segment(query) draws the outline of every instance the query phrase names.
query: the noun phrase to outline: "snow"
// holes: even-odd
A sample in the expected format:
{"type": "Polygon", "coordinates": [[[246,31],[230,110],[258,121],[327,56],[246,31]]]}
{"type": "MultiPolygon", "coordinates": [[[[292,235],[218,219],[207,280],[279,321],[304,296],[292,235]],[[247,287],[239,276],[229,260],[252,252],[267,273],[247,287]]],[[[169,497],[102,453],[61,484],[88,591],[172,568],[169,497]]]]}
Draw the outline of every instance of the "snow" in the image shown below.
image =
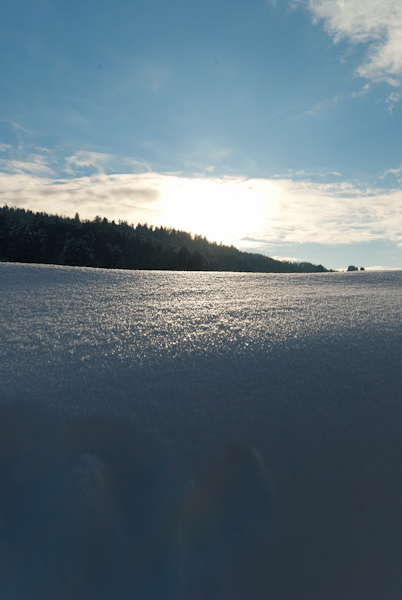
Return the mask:
{"type": "Polygon", "coordinates": [[[1,477],[14,496],[3,499],[0,550],[4,566],[0,573],[0,598],[135,598],[255,598],[327,600],[399,600],[402,594],[402,537],[401,324],[402,272],[368,272],[289,275],[228,273],[139,272],[2,263],[0,269],[1,477]]]}

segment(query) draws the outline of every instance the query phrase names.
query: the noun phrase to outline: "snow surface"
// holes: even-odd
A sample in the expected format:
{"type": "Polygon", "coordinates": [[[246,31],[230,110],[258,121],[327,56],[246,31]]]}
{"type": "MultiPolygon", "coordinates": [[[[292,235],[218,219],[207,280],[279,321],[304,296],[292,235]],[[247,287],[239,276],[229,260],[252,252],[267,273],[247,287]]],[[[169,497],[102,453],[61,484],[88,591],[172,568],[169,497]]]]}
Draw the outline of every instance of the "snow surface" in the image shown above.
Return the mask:
{"type": "Polygon", "coordinates": [[[401,272],[368,272],[290,275],[222,273],[140,272],[1,263],[0,268],[0,393],[0,483],[4,491],[0,504],[0,597],[12,599],[172,599],[375,600],[400,600],[402,594],[402,432],[401,272]]]}

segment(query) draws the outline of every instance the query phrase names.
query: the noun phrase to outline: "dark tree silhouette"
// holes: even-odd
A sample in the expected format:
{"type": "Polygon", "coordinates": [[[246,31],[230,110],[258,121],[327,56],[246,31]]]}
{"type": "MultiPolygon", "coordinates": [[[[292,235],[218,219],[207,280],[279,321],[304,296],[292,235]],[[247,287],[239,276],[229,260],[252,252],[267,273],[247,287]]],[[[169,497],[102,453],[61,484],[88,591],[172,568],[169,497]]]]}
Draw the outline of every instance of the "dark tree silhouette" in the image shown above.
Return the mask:
{"type": "Polygon", "coordinates": [[[236,247],[210,242],[204,237],[171,228],[150,226],[146,224],[130,225],[125,221],[116,222],[97,216],[91,221],[80,219],[78,213],[72,218],[50,215],[17,208],[10,208],[6,205],[0,209],[0,261],[40,263],[120,269],[149,269],[191,271],[209,270],[224,271],[290,273],[327,272],[324,266],[305,262],[278,261],[266,256],[240,251],[236,247]]]}

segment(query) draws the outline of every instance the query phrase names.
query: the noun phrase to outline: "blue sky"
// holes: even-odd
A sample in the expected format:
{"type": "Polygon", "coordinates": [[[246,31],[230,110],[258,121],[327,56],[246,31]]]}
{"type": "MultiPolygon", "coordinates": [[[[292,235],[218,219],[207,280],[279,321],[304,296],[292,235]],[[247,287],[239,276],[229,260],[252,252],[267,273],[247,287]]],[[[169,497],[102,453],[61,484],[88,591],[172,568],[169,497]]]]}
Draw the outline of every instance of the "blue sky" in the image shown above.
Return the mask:
{"type": "Polygon", "coordinates": [[[399,0],[294,0],[170,1],[51,1],[2,0],[0,14],[0,203],[49,212],[91,218],[98,214],[109,218],[182,228],[237,247],[278,257],[313,261],[334,268],[346,268],[350,263],[371,267],[402,268],[402,5],[399,0]]]}

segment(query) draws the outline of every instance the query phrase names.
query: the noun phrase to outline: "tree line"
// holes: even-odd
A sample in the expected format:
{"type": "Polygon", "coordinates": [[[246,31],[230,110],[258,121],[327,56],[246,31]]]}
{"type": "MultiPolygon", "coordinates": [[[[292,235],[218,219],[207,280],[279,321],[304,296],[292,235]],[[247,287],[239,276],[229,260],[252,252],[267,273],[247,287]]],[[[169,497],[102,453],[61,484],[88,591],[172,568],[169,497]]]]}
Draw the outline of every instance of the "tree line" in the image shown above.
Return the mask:
{"type": "Polygon", "coordinates": [[[307,262],[297,262],[281,261],[259,254],[241,251],[234,247],[207,241],[205,236],[195,235],[172,228],[150,226],[146,224],[129,225],[126,221],[113,221],[97,216],[92,220],[81,220],[78,213],[72,218],[6,206],[0,207],[0,261],[95,267],[102,268],[193,271],[224,271],[286,273],[329,272],[325,267],[307,262]]]}

